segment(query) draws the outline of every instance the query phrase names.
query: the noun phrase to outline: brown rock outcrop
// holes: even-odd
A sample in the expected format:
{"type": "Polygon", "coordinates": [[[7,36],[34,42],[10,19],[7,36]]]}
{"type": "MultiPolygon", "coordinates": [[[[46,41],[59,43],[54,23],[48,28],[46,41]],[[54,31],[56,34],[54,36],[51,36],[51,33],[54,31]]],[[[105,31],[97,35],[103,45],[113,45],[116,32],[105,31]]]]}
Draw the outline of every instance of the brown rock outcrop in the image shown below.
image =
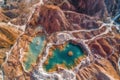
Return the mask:
{"type": "Polygon", "coordinates": [[[61,9],[66,10],[74,11],[79,13],[86,14],[91,16],[95,16],[101,18],[106,17],[108,14],[106,7],[105,1],[103,0],[91,0],[93,1],[89,0],[68,0],[64,1],[60,0],[50,0],[47,2],[50,2],[55,5],[60,6],[61,9]]]}
{"type": "MultiPolygon", "coordinates": [[[[20,49],[26,47],[26,43],[27,44],[24,40],[26,40],[26,37],[23,38],[23,37],[19,39],[18,38],[18,43],[16,45],[11,51],[11,53],[5,63],[2,65],[2,69],[4,70],[4,77],[8,78],[9,79],[14,79],[18,78],[18,80],[20,76],[23,76],[22,79],[24,78],[24,80],[26,76],[24,75],[27,73],[25,73],[22,65],[20,61],[20,49]]],[[[27,79],[25,80],[29,80],[31,79],[27,79]]]]}
{"type": "MultiPolygon", "coordinates": [[[[118,67],[119,66],[118,63],[119,56],[120,46],[120,42],[119,44],[120,38],[118,34],[117,34],[113,36],[115,37],[113,38],[109,38],[111,37],[106,38],[102,38],[96,39],[94,41],[89,44],[91,50],[93,54],[98,54],[103,57],[107,59],[105,60],[108,60],[111,64],[112,66],[115,70],[118,75],[120,74],[118,67]]],[[[107,63],[106,65],[108,65],[107,63]]]]}
{"type": "Polygon", "coordinates": [[[2,65],[6,58],[6,56],[5,52],[9,51],[9,48],[1,48],[0,51],[0,67],[2,65]]]}
{"type": "Polygon", "coordinates": [[[8,22],[10,18],[4,15],[3,12],[5,12],[1,9],[3,8],[0,8],[0,22],[8,22]]]}
{"type": "MultiPolygon", "coordinates": [[[[90,47],[92,52],[96,54],[98,54],[104,57],[107,57],[114,53],[114,52],[113,48],[110,44],[106,39],[107,38],[101,38],[97,39],[93,42],[89,44],[90,47]]],[[[114,45],[116,45],[115,43],[114,45]]]]}
{"type": "Polygon", "coordinates": [[[100,59],[96,61],[95,62],[90,64],[90,65],[87,66],[82,68],[83,69],[80,69],[76,76],[77,78],[77,80],[119,80],[120,78],[120,76],[116,73],[115,69],[114,69],[109,61],[105,59],[100,59]]]}
{"type": "Polygon", "coordinates": [[[63,31],[67,30],[68,31],[72,30],[87,29],[92,29],[97,28],[101,25],[97,23],[95,18],[88,16],[84,14],[76,13],[78,12],[68,11],[64,11],[57,6],[53,5],[44,5],[42,6],[37,6],[37,7],[33,15],[32,16],[32,17],[28,23],[28,27],[32,26],[32,28],[35,28],[35,26],[42,25],[40,26],[44,27],[45,31],[49,34],[59,31],[63,31]]]}
{"type": "Polygon", "coordinates": [[[51,33],[59,31],[67,30],[71,28],[70,25],[67,20],[63,12],[59,7],[52,5],[44,5],[40,7],[40,6],[37,7],[35,11],[29,24],[30,26],[34,26],[39,25],[43,26],[46,31],[48,34],[51,33]]]}
{"type": "Polygon", "coordinates": [[[0,43],[0,47],[5,48],[7,48],[14,44],[15,41],[20,33],[21,32],[16,29],[10,26],[5,23],[0,23],[0,41],[3,43],[0,43]]]}
{"type": "Polygon", "coordinates": [[[100,56],[106,57],[108,55],[106,53],[100,45],[100,44],[96,42],[94,44],[93,42],[90,46],[91,50],[94,54],[102,55],[100,56]]]}
{"type": "Polygon", "coordinates": [[[108,55],[112,54],[113,50],[111,46],[112,45],[108,45],[110,44],[103,38],[97,40],[104,50],[107,54],[108,55]]]}
{"type": "Polygon", "coordinates": [[[72,26],[73,28],[72,27],[73,30],[84,29],[94,29],[99,27],[101,25],[97,23],[95,18],[88,16],[84,14],[79,13],[71,11],[64,11],[66,17],[69,22],[72,26]]]}
{"type": "MultiPolygon", "coordinates": [[[[92,54],[88,55],[85,59],[81,58],[77,61],[75,62],[79,64],[81,63],[80,68],[77,67],[78,73],[76,70],[76,76],[78,80],[120,80],[120,73],[118,67],[119,67],[118,62],[120,50],[120,36],[118,32],[114,29],[111,30],[113,31],[108,31],[111,25],[103,26],[101,29],[100,27],[104,19],[108,16],[108,12],[106,8],[107,7],[111,8],[111,10],[109,10],[110,14],[114,12],[119,9],[112,10],[116,8],[118,0],[48,0],[43,0],[45,3],[36,7],[34,13],[33,13],[31,19],[28,13],[33,12],[33,8],[33,4],[37,3],[40,0],[19,0],[11,2],[11,0],[7,0],[9,1],[8,8],[4,9],[5,10],[4,12],[1,8],[0,11],[0,22],[8,22],[9,20],[13,23],[21,25],[26,24],[27,24],[27,29],[26,28],[25,34],[22,35],[17,42],[16,46],[11,50],[11,53],[5,63],[3,64],[6,58],[6,56],[5,52],[10,50],[11,47],[15,42],[19,34],[19,31],[12,27],[7,24],[0,23],[0,65],[2,65],[2,70],[3,68],[5,80],[11,80],[15,79],[20,80],[36,80],[29,77],[31,77],[33,72],[32,71],[34,69],[38,68],[37,64],[38,64],[43,57],[42,56],[38,56],[38,60],[36,61],[34,65],[32,63],[32,69],[31,72],[26,73],[23,66],[21,62],[24,62],[28,51],[30,42],[32,42],[33,37],[38,36],[40,36],[45,33],[50,34],[48,35],[47,36],[47,42],[55,43],[58,41],[58,42],[62,42],[64,41],[59,39],[63,37],[58,38],[60,41],[57,40],[57,34],[50,35],[53,33],[59,32],[61,31],[65,31],[66,35],[64,37],[66,37],[65,41],[72,38],[72,39],[76,40],[76,44],[78,44],[77,41],[82,43],[83,42],[82,46],[86,49],[85,54],[90,53],[92,54]],[[40,27],[44,28],[37,32],[38,26],[42,26],[40,27]],[[74,32],[74,30],[83,30],[85,31],[80,31],[74,32]],[[105,1],[107,4],[107,1],[109,5],[105,5],[105,1]],[[30,19],[28,23],[27,23],[28,19],[29,17],[30,19]],[[86,60],[86,61],[82,63],[82,60],[86,60]],[[22,54],[23,58],[20,58],[22,54]],[[90,52],[89,50],[87,51],[90,47],[90,52]],[[67,32],[68,31],[73,31],[71,32],[67,32]],[[92,56],[92,59],[90,59],[91,57],[92,56]],[[84,43],[85,41],[86,45],[84,43]],[[97,21],[100,20],[102,21],[97,21]],[[88,43],[88,48],[87,46],[88,43]]],[[[75,54],[70,52],[69,51],[68,55],[72,56],[75,54]]],[[[48,51],[45,51],[49,46],[47,44],[47,48],[44,49],[45,53],[46,52],[48,51]]],[[[48,62],[48,61],[44,62],[47,66],[48,62]]],[[[47,56],[52,56],[52,53],[47,56]]],[[[47,55],[43,53],[42,55],[47,55]]],[[[38,75],[39,73],[36,72],[38,75]]],[[[69,78],[69,73],[68,76],[69,78]]]]}

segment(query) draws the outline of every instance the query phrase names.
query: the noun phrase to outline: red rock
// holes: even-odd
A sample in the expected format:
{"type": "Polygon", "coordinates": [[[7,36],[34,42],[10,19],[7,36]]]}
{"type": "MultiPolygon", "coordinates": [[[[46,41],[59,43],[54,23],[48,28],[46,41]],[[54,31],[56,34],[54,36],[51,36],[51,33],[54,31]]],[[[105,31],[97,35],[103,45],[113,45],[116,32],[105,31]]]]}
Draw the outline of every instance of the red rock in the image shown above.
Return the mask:
{"type": "Polygon", "coordinates": [[[51,1],[54,5],[60,6],[61,9],[65,10],[78,12],[84,14],[86,14],[92,16],[96,16],[100,18],[106,17],[108,14],[106,7],[106,5],[104,1],[105,0],[91,0],[93,1],[89,0],[68,0],[64,1],[60,0],[50,0],[47,2],[51,1]]]}
{"type": "Polygon", "coordinates": [[[60,7],[62,10],[66,10],[75,11],[75,7],[72,5],[71,4],[69,1],[64,1],[60,6],[60,7]]]}
{"type": "Polygon", "coordinates": [[[59,7],[52,5],[43,5],[45,6],[37,7],[35,12],[36,13],[34,13],[32,18],[29,24],[29,25],[34,26],[39,25],[43,26],[46,31],[48,34],[51,33],[59,31],[68,30],[70,30],[70,25],[65,16],[63,12],[59,7]]]}
{"type": "Polygon", "coordinates": [[[101,46],[97,43],[92,43],[90,46],[92,52],[96,54],[98,54],[104,57],[108,56],[107,55],[106,53],[101,46]]]}
{"type": "Polygon", "coordinates": [[[90,17],[86,15],[78,13],[71,11],[64,11],[58,7],[53,5],[44,5],[42,6],[37,6],[37,7],[31,19],[30,20],[29,24],[28,22],[28,27],[32,26],[32,28],[34,28],[39,25],[42,25],[40,26],[44,27],[45,31],[49,34],[60,31],[71,30],[87,29],[89,29],[98,28],[99,26],[100,25],[96,22],[95,18],[90,17]]]}
{"type": "Polygon", "coordinates": [[[64,12],[66,16],[66,17],[72,26],[73,28],[73,30],[77,30],[82,28],[83,29],[92,29],[99,28],[99,24],[97,23],[95,18],[88,16],[84,14],[79,13],[71,11],[64,11],[64,12]]]}

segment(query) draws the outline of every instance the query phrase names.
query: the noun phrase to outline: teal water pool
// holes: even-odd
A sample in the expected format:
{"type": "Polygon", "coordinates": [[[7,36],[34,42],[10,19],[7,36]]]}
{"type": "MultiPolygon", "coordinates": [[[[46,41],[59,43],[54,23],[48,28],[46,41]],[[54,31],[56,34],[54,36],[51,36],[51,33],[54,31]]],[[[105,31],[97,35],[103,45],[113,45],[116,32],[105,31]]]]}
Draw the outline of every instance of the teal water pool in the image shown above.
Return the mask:
{"type": "Polygon", "coordinates": [[[72,44],[73,43],[68,43],[63,50],[61,50],[57,48],[53,51],[53,56],[48,59],[48,64],[43,67],[47,70],[45,71],[48,71],[54,67],[55,67],[56,64],[65,64],[65,65],[68,69],[72,68],[70,67],[75,65],[75,60],[81,56],[83,56],[83,51],[80,46],[72,44]],[[67,53],[72,52],[72,55],[71,56],[67,53]]]}
{"type": "Polygon", "coordinates": [[[38,36],[34,38],[32,42],[31,42],[29,46],[29,50],[26,62],[24,64],[26,70],[28,70],[32,67],[31,64],[36,62],[37,59],[40,53],[42,53],[43,49],[45,45],[44,43],[45,39],[45,36],[38,36]]]}

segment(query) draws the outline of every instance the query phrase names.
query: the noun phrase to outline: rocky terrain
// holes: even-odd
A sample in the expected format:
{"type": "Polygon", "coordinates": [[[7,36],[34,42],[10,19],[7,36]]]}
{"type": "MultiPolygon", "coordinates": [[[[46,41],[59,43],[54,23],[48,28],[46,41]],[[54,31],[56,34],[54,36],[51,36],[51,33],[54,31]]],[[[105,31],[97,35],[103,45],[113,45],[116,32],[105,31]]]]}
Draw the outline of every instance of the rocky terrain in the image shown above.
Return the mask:
{"type": "MultiPolygon", "coordinates": [[[[4,0],[0,0],[0,58],[0,80],[120,80],[120,0],[4,0]],[[67,50],[66,43],[72,42],[72,44],[77,45],[82,49],[84,56],[80,56],[73,61],[74,65],[70,66],[65,65],[64,62],[55,65],[55,69],[53,66],[53,71],[46,71],[44,65],[48,65],[50,63],[49,58],[51,59],[57,53],[53,54],[55,51],[53,50],[59,49],[63,52],[66,48],[67,50]],[[42,36],[45,36],[44,40],[42,36]],[[70,67],[72,68],[65,68],[70,67]]],[[[69,50],[67,58],[71,61],[70,57],[74,56],[76,54],[70,50],[69,50]]],[[[52,60],[57,62],[57,60],[52,60]]]]}

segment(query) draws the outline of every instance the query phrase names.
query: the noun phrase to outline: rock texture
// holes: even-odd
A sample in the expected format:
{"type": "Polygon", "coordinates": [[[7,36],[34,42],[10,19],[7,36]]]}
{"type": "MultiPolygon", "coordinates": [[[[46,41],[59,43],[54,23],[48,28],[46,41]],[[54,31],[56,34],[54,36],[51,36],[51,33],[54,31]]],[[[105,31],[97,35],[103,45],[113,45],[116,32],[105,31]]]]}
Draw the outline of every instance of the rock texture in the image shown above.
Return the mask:
{"type": "Polygon", "coordinates": [[[30,10],[34,8],[32,6],[40,1],[38,0],[33,1],[35,0],[26,0],[28,1],[22,0],[7,0],[6,3],[6,5],[2,6],[3,9],[2,14],[6,16],[7,18],[11,18],[6,22],[9,22],[10,20],[10,22],[18,25],[22,25],[26,24],[28,20],[30,15],[31,15],[31,11],[30,10]]]}
{"type": "Polygon", "coordinates": [[[96,61],[95,62],[90,64],[90,65],[79,70],[77,75],[75,76],[77,76],[77,80],[119,80],[120,78],[118,74],[116,72],[114,68],[115,67],[112,67],[111,63],[105,59],[100,59],[96,61]],[[91,75],[92,73],[92,77],[91,75]]]}
{"type": "Polygon", "coordinates": [[[35,11],[33,15],[29,24],[29,25],[34,26],[39,25],[43,26],[46,31],[48,34],[51,33],[59,31],[67,30],[71,28],[70,25],[67,20],[63,12],[59,7],[51,5],[44,5],[40,7],[38,6],[35,11]]]}
{"type": "Polygon", "coordinates": [[[16,29],[10,26],[5,23],[0,23],[0,41],[3,43],[0,43],[0,47],[3,48],[7,48],[13,45],[15,42],[20,32],[21,31],[19,31],[16,29]]]}
{"type": "Polygon", "coordinates": [[[49,5],[51,3],[49,2],[51,1],[52,4],[53,3],[55,5],[59,6],[64,10],[68,10],[75,11],[79,13],[86,14],[92,16],[96,16],[100,18],[107,16],[108,12],[107,13],[106,6],[104,0],[91,0],[93,1],[89,0],[69,0],[63,1],[59,0],[50,0],[50,1],[48,1],[49,5]]]}
{"type": "MultiPolygon", "coordinates": [[[[119,14],[120,12],[120,0],[7,0],[7,1],[6,5],[0,7],[0,65],[4,74],[3,76],[5,80],[41,80],[39,79],[48,80],[55,80],[53,79],[60,80],[64,79],[67,80],[120,80],[120,60],[119,62],[120,56],[120,31],[119,24],[113,23],[114,22],[112,18],[119,14]],[[58,68],[55,74],[49,73],[49,74],[41,70],[43,69],[41,65],[45,63],[46,64],[48,64],[47,57],[52,55],[49,49],[54,45],[59,46],[64,43],[69,42],[69,41],[73,41],[73,43],[78,44],[81,46],[84,51],[84,53],[87,55],[83,58],[75,62],[79,64],[74,68],[70,70],[58,68]],[[46,40],[45,47],[41,55],[40,54],[34,64],[31,65],[32,67],[31,71],[26,71],[22,63],[23,62],[25,61],[24,57],[29,56],[31,55],[27,54],[27,53],[31,42],[34,37],[43,35],[44,34],[46,38],[46,40]],[[21,27],[23,27],[19,25],[25,25],[25,31],[19,30],[18,31],[17,26],[21,27]],[[14,26],[10,26],[7,22],[11,22],[14,26]],[[76,77],[74,78],[71,77],[76,77]]],[[[71,56],[73,55],[70,51],[69,55],[71,56]]]]}
{"type": "Polygon", "coordinates": [[[20,33],[20,31],[19,31],[12,26],[9,25],[5,23],[0,23],[0,43],[1,41],[0,46],[0,66],[3,64],[6,58],[6,51],[7,53],[10,49],[12,45],[13,46],[16,41],[16,40],[18,37],[20,33]]]}
{"type": "Polygon", "coordinates": [[[96,19],[91,17],[84,14],[80,14],[72,11],[61,11],[63,10],[58,7],[53,5],[44,5],[42,6],[38,6],[35,11],[32,17],[30,23],[29,21],[28,26],[33,26],[34,29],[34,26],[41,25],[43,28],[44,26],[45,31],[49,34],[59,31],[68,31],[82,29],[89,29],[98,28],[100,24],[96,22],[96,19]]]}
{"type": "Polygon", "coordinates": [[[9,17],[8,17],[3,14],[3,10],[4,9],[0,8],[0,22],[7,22],[9,19],[9,17]]]}

